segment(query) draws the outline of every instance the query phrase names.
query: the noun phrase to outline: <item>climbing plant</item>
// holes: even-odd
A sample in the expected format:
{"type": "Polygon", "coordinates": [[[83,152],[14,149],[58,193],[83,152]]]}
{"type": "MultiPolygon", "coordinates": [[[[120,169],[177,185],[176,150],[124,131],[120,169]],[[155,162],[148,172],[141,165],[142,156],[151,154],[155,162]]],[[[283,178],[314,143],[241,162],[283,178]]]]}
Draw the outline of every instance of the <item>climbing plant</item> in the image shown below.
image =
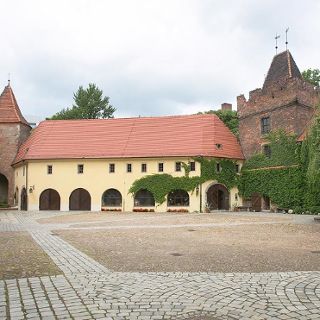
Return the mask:
{"type": "Polygon", "coordinates": [[[263,154],[257,154],[247,161],[243,167],[239,184],[239,193],[244,197],[250,197],[254,192],[269,197],[273,203],[282,208],[291,208],[297,213],[310,211],[311,212],[320,212],[320,199],[319,195],[320,185],[320,119],[316,118],[307,138],[301,145],[296,142],[296,137],[280,131],[272,134],[268,136],[271,149],[271,156],[269,157],[263,154]]]}
{"type": "Polygon", "coordinates": [[[201,164],[201,172],[200,176],[189,177],[190,169],[190,164],[181,163],[185,171],[185,175],[181,177],[177,177],[167,174],[159,174],[149,175],[135,181],[128,192],[134,194],[141,189],[145,189],[149,191],[154,195],[155,201],[159,204],[164,202],[168,193],[172,191],[181,189],[190,192],[194,191],[196,187],[200,184],[210,180],[216,180],[220,183],[224,184],[227,188],[232,188],[238,184],[238,176],[236,172],[236,165],[235,161],[225,159],[221,160],[213,159],[209,159],[198,157],[193,159],[201,164]],[[221,170],[217,170],[219,162],[221,170]]]}
{"type": "Polygon", "coordinates": [[[309,131],[305,140],[303,141],[301,151],[301,163],[303,172],[305,176],[304,187],[304,208],[306,208],[312,212],[320,212],[320,117],[318,114],[314,119],[313,124],[309,131]]]}

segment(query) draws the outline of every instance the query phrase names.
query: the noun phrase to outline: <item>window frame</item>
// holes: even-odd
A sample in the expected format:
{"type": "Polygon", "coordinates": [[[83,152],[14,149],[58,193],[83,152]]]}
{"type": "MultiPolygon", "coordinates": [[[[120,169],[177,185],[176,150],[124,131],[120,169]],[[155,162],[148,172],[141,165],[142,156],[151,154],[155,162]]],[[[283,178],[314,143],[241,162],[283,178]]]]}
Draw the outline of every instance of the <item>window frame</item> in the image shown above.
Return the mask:
{"type": "Polygon", "coordinates": [[[191,161],[190,164],[190,168],[189,166],[190,170],[191,171],[196,171],[196,162],[195,161],[191,161]]]}
{"type": "Polygon", "coordinates": [[[270,116],[266,116],[268,117],[262,117],[260,121],[261,125],[261,134],[266,134],[270,133],[271,129],[271,123],[270,116]]]}
{"type": "Polygon", "coordinates": [[[181,172],[182,170],[182,165],[181,161],[177,161],[176,163],[175,161],[175,172],[181,172]]]}
{"type": "Polygon", "coordinates": [[[109,173],[115,173],[115,163],[109,163],[109,173]]]}
{"type": "Polygon", "coordinates": [[[164,163],[158,163],[158,172],[164,172],[164,163]]]}
{"type": "Polygon", "coordinates": [[[47,173],[48,175],[52,175],[53,173],[53,165],[47,165],[47,173]]]}
{"type": "Polygon", "coordinates": [[[142,173],[146,173],[147,171],[147,163],[142,163],[141,166],[141,171],[142,173]]]}
{"type": "Polygon", "coordinates": [[[78,164],[77,167],[77,173],[79,174],[83,174],[84,172],[84,164],[78,164]]]}
{"type": "Polygon", "coordinates": [[[131,163],[127,163],[127,173],[132,173],[132,164],[131,163]]]}
{"type": "Polygon", "coordinates": [[[263,153],[266,157],[271,158],[272,153],[271,146],[269,144],[265,144],[261,147],[263,148],[263,153]]]}
{"type": "Polygon", "coordinates": [[[190,196],[188,192],[184,190],[180,189],[178,190],[174,190],[168,193],[167,198],[167,206],[170,207],[189,207],[190,205],[190,196]],[[185,202],[186,195],[188,196],[186,201],[185,202]]]}

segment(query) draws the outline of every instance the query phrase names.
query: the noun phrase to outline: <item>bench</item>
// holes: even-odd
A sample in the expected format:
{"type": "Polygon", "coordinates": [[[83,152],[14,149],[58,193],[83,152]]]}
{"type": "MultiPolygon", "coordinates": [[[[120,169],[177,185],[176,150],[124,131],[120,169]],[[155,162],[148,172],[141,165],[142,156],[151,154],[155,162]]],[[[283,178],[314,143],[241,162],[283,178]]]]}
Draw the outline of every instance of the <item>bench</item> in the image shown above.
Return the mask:
{"type": "Polygon", "coordinates": [[[235,206],[235,211],[252,211],[252,207],[250,206],[237,206],[236,208],[235,206]]]}

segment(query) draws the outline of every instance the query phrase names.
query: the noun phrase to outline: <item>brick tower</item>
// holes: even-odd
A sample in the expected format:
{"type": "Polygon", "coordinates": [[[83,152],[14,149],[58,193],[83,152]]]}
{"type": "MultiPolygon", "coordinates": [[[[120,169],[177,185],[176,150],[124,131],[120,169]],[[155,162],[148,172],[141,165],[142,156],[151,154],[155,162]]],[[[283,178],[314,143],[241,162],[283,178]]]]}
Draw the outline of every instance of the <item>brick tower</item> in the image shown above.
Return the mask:
{"type": "Polygon", "coordinates": [[[247,101],[244,95],[237,96],[237,107],[239,119],[239,137],[244,155],[247,159],[256,153],[262,152],[269,153],[270,149],[265,138],[270,131],[275,131],[282,129],[289,133],[293,133],[299,136],[303,131],[313,115],[315,106],[319,103],[319,90],[307,82],[303,80],[300,72],[290,52],[288,50],[274,56],[266,78],[262,87],[249,92],[249,98],[247,101]]]}
{"type": "Polygon", "coordinates": [[[17,202],[17,194],[15,198],[13,169],[11,166],[13,160],[16,155],[18,148],[26,139],[29,136],[31,128],[21,113],[21,112],[16,100],[9,81],[8,85],[4,89],[0,97],[0,203],[7,203],[12,206],[17,202]]]}

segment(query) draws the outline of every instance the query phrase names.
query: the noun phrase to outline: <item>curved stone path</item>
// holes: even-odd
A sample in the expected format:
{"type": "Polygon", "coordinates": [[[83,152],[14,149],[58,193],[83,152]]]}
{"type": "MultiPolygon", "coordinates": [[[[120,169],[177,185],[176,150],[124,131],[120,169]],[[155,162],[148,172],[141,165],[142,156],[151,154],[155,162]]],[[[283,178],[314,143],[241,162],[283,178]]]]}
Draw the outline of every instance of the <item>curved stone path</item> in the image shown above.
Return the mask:
{"type": "Polygon", "coordinates": [[[11,212],[7,217],[8,221],[0,221],[1,231],[10,231],[27,230],[33,238],[52,259],[64,274],[57,276],[5,280],[0,282],[0,319],[146,319],[295,319],[320,319],[320,272],[245,273],[169,273],[134,273],[112,272],[55,235],[50,229],[38,224],[31,216],[11,212]]]}

